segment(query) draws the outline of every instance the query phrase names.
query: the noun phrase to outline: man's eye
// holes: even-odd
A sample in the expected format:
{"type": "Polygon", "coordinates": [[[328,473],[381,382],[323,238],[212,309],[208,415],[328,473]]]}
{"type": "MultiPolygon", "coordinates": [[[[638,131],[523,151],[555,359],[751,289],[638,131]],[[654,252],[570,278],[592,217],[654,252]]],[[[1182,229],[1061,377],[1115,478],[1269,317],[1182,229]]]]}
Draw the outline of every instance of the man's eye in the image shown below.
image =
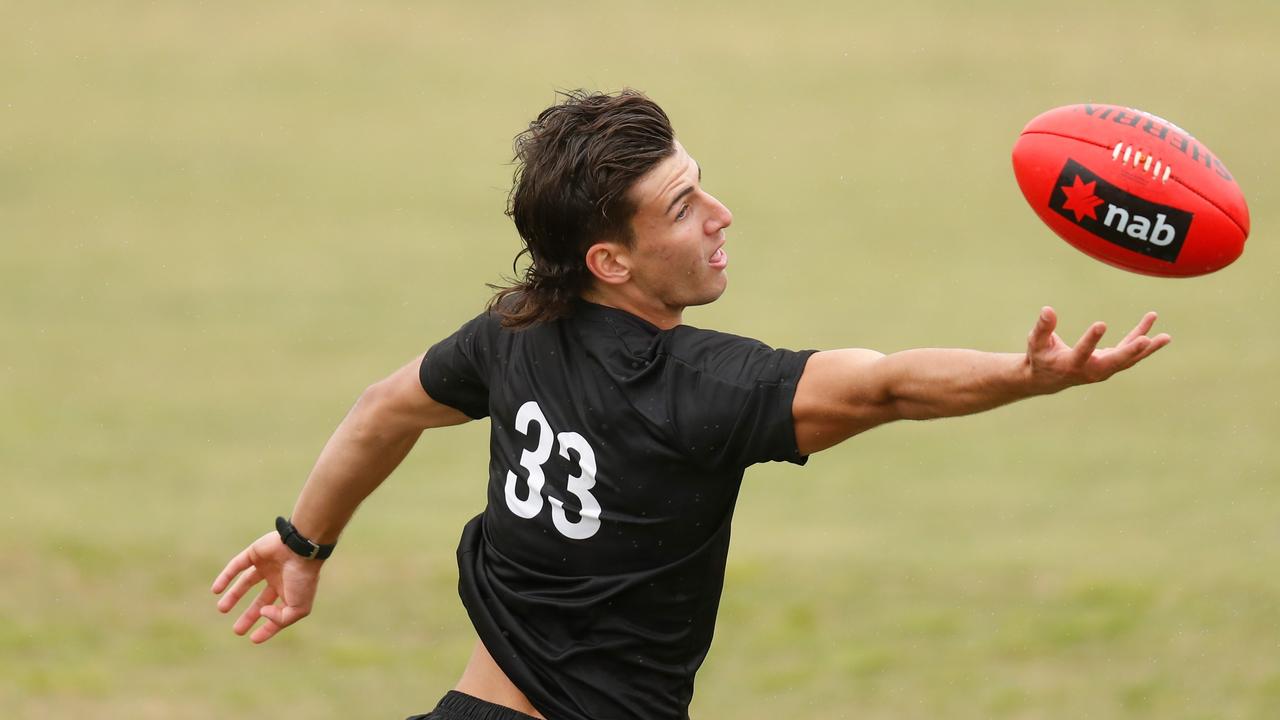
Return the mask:
{"type": "Polygon", "coordinates": [[[682,220],[687,214],[689,209],[689,205],[685,203],[681,208],[675,219],[678,220],[682,220]]]}

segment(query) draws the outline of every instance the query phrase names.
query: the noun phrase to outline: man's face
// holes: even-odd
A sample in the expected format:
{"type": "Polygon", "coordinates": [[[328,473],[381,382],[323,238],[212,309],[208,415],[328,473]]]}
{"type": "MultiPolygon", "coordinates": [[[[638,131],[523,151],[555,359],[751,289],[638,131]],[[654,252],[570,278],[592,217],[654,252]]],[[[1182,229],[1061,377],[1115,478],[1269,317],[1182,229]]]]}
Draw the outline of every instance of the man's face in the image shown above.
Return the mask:
{"type": "Polygon", "coordinates": [[[724,292],[727,281],[725,270],[728,259],[723,249],[725,242],[724,230],[732,223],[732,213],[715,198],[701,189],[701,169],[680,143],[676,141],[674,153],[639,179],[628,192],[638,208],[631,222],[635,241],[629,251],[632,278],[636,288],[648,302],[659,303],[669,309],[678,309],[712,302],[724,292]]]}

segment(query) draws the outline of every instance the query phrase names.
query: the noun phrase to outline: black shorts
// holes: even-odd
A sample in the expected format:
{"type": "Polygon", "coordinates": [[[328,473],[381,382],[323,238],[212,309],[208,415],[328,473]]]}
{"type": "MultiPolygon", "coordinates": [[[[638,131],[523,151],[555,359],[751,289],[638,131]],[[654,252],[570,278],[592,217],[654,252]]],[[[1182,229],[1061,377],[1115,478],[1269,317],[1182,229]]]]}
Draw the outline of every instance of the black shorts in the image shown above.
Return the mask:
{"type": "Polygon", "coordinates": [[[412,716],[406,720],[537,720],[531,716],[509,708],[482,700],[457,691],[449,691],[429,714],[412,716]]]}

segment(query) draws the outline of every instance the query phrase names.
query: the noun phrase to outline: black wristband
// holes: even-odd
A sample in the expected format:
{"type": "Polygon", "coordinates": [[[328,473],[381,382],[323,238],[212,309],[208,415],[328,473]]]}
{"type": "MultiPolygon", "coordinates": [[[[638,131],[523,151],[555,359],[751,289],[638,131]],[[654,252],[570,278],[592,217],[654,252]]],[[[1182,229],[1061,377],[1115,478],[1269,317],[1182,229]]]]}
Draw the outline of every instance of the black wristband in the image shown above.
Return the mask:
{"type": "Polygon", "coordinates": [[[328,558],[336,547],[336,543],[324,545],[318,544],[299,534],[297,530],[290,521],[283,517],[276,517],[276,528],[283,543],[297,554],[310,559],[322,560],[328,558]]]}

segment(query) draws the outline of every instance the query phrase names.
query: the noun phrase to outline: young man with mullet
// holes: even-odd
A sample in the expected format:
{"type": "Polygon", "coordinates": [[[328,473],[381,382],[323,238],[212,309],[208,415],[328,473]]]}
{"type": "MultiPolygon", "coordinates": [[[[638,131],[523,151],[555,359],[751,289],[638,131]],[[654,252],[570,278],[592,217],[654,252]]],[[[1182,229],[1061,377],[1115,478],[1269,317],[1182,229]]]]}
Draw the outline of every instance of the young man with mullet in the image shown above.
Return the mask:
{"type": "Polygon", "coordinates": [[[732,514],[744,470],[754,463],[783,460],[803,464],[808,456],[891,420],[959,416],[1109,378],[1167,345],[1168,335],[1148,336],[1156,317],[1150,312],[1115,348],[1097,348],[1106,326],[1095,322],[1073,347],[1056,336],[1054,310],[1042,308],[1022,353],[997,354],[969,350],[919,349],[887,355],[864,349],[796,352],[682,324],[684,308],[714,302],[725,290],[730,211],[700,185],[700,166],[675,137],[665,112],[640,93],[573,93],[541,114],[516,141],[517,172],[508,207],[530,259],[522,281],[501,289],[485,311],[415,360],[366,390],[326,444],[289,517],[234,557],[212,585],[227,613],[260,581],[267,584],[233,626],[254,641],[264,642],[310,613],[324,561],[360,502],[401,462],[424,430],[489,417],[492,431],[487,508],[464,528],[458,552],[461,597],[479,637],[458,684],[426,718],[593,720],[677,720],[687,718],[695,674],[710,646],[723,580],[732,514]]]}

